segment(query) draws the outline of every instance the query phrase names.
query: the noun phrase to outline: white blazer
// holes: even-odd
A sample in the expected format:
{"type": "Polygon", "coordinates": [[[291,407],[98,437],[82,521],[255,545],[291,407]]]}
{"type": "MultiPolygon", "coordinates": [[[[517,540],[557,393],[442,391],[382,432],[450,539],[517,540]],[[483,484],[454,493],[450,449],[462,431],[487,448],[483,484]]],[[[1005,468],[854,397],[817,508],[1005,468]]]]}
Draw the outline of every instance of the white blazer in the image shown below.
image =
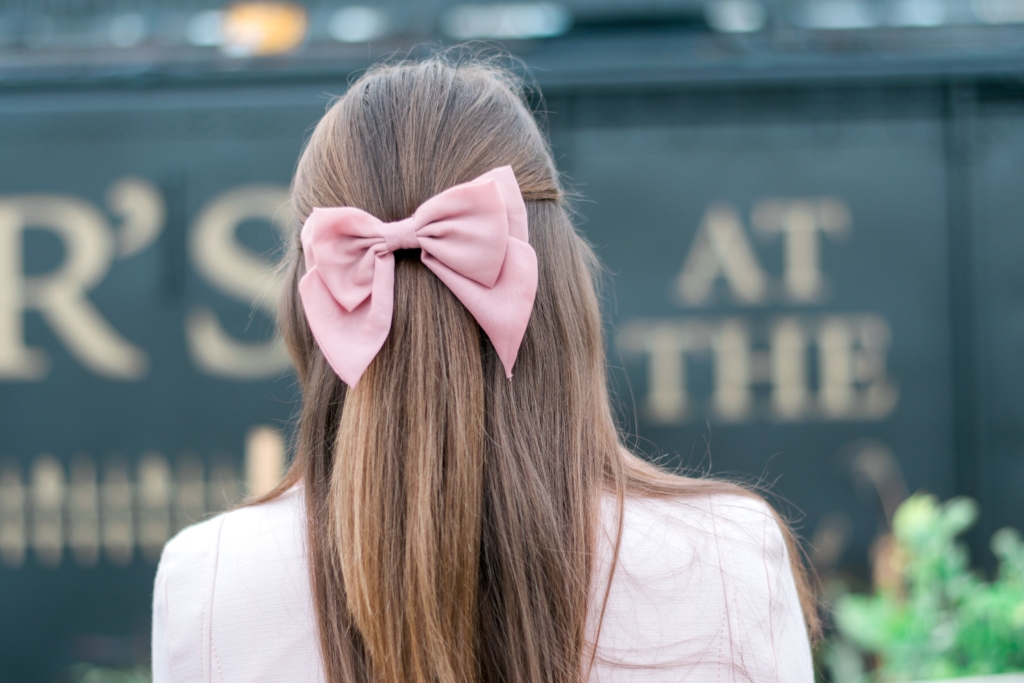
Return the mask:
{"type": "MultiPolygon", "coordinates": [[[[626,499],[620,553],[598,638],[597,656],[590,683],[722,683],[735,681],[813,683],[810,647],[783,537],[765,502],[732,495],[704,495],[670,500],[626,499]]],[[[152,641],[153,683],[317,683],[324,680],[306,556],[303,490],[299,485],[272,502],[230,511],[185,529],[165,546],[155,582],[152,641]]],[[[592,593],[599,598],[605,594],[615,528],[615,504],[610,499],[604,504],[592,593]]],[[[587,623],[592,643],[597,630],[597,607],[587,623]]]]}

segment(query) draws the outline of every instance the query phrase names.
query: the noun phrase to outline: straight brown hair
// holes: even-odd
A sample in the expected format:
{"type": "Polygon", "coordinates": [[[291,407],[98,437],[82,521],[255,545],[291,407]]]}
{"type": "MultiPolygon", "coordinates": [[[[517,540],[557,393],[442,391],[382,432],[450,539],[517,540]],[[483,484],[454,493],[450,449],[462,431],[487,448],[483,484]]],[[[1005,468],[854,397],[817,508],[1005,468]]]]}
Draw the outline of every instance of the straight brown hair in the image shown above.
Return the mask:
{"type": "MultiPolygon", "coordinates": [[[[269,500],[301,481],[305,489],[311,578],[326,677],[330,683],[573,683],[586,679],[595,652],[585,633],[588,610],[603,610],[589,598],[600,499],[611,495],[622,509],[626,496],[674,497],[716,494],[757,495],[735,484],[704,478],[687,478],[662,471],[626,450],[615,425],[607,384],[595,254],[574,228],[547,142],[524,99],[521,80],[492,61],[439,56],[377,66],[355,81],[319,122],[300,159],[292,188],[293,212],[300,226],[314,207],[354,206],[388,222],[402,219],[435,194],[499,166],[512,165],[528,209],[529,233],[540,267],[535,307],[510,380],[476,321],[413,252],[397,254],[394,317],[389,337],[355,389],[347,388],[325,361],[307,325],[296,287],[305,270],[298,230],[290,241],[280,319],[303,393],[291,468],[269,500]]],[[[781,520],[808,628],[816,634],[817,618],[799,551],[787,526],[781,520]]]]}

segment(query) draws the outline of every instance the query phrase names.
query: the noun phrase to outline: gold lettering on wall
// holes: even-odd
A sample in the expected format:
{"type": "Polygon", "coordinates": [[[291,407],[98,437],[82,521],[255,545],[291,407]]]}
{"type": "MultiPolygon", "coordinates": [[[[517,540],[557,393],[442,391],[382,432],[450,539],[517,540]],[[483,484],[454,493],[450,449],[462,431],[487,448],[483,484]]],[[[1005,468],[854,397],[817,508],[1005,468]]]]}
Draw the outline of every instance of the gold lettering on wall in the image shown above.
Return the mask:
{"type": "Polygon", "coordinates": [[[782,421],[825,420],[879,420],[891,414],[899,400],[897,383],[888,375],[886,362],[892,333],[887,322],[875,313],[858,313],[803,316],[792,313],[757,314],[748,307],[766,305],[773,300],[789,306],[821,303],[829,294],[821,260],[821,234],[838,241],[850,234],[851,216],[845,203],[835,198],[766,199],[756,203],[750,215],[755,235],[782,237],[782,282],[773,283],[760,263],[738,212],[727,203],[712,202],[701,220],[673,287],[676,302],[688,308],[711,304],[716,283],[722,282],[731,296],[731,303],[745,306],[743,317],[692,315],[628,321],[615,337],[619,348],[626,354],[642,357],[646,365],[646,392],[642,404],[648,420],[658,424],[679,424],[702,413],[722,422],[745,422],[760,416],[782,421]],[[708,396],[695,396],[689,372],[703,363],[710,363],[712,387],[708,396]]]}
{"type": "Polygon", "coordinates": [[[750,415],[753,400],[752,383],[752,358],[749,328],[741,320],[727,319],[721,322],[712,337],[715,382],[712,400],[715,413],[724,421],[742,421],[750,415]]]}
{"type": "Polygon", "coordinates": [[[160,190],[148,180],[134,177],[127,177],[114,182],[108,190],[106,199],[109,210],[121,220],[117,233],[117,244],[118,257],[126,258],[139,253],[151,245],[162,232],[166,219],[166,207],[160,190]]]}
{"type": "MultiPolygon", "coordinates": [[[[26,311],[38,311],[70,354],[91,373],[110,379],[136,381],[145,377],[150,361],[145,351],[123,337],[94,305],[87,295],[108,276],[115,258],[129,258],[145,250],[160,236],[166,222],[166,206],[159,189],[147,180],[127,176],[112,183],[105,199],[112,221],[94,203],[72,196],[51,194],[0,196],[0,381],[41,381],[50,371],[50,356],[43,350],[26,344],[24,322],[26,311]],[[23,237],[26,230],[45,230],[60,239],[65,256],[56,270],[40,275],[25,274],[23,237]]],[[[218,196],[200,211],[189,232],[190,261],[200,276],[221,293],[275,316],[280,283],[274,263],[246,249],[238,239],[237,230],[246,220],[267,221],[280,233],[287,228],[289,219],[287,188],[271,185],[241,187],[218,196]]],[[[236,380],[257,380],[281,375],[291,364],[278,334],[264,342],[244,342],[228,334],[211,308],[201,304],[194,307],[183,322],[190,358],[204,373],[236,380]]]]}
{"type": "Polygon", "coordinates": [[[898,389],[886,371],[886,358],[891,336],[888,324],[879,316],[870,314],[857,316],[830,316],[818,327],[819,376],[822,387],[819,403],[822,413],[830,417],[840,418],[857,417],[872,419],[884,417],[894,409],[898,399],[898,389]]]}
{"type": "Polygon", "coordinates": [[[59,461],[51,455],[46,454],[38,457],[34,462],[31,475],[31,543],[38,561],[45,566],[55,566],[60,563],[64,544],[64,530],[63,525],[65,490],[64,470],[59,461]]]}
{"type": "Polygon", "coordinates": [[[171,529],[171,471],[166,458],[160,454],[151,452],[144,455],[139,463],[137,488],[138,502],[138,543],[144,557],[151,562],[158,561],[163,546],[170,537],[171,529]]]}
{"type": "Polygon", "coordinates": [[[886,361],[890,334],[887,322],[872,313],[799,318],[785,315],[754,327],[748,319],[731,317],[634,320],[623,326],[615,341],[623,352],[642,356],[646,364],[647,389],[643,402],[647,418],[657,424],[679,424],[695,414],[695,399],[687,371],[688,363],[711,363],[712,383],[708,413],[717,420],[725,422],[745,422],[757,414],[783,421],[818,420],[873,420],[887,417],[896,406],[899,394],[897,383],[887,374],[886,361]],[[817,358],[817,385],[811,386],[809,368],[813,351],[817,358]],[[763,396],[760,407],[756,395],[763,396]]]}
{"type": "MultiPolygon", "coordinates": [[[[238,227],[246,220],[267,220],[280,232],[287,230],[289,217],[287,189],[276,186],[251,186],[220,195],[200,212],[190,233],[190,252],[194,267],[204,279],[226,294],[275,316],[281,284],[272,264],[253,254],[238,241],[236,233],[238,227]]],[[[224,330],[211,308],[198,304],[188,316],[186,327],[189,351],[196,366],[209,374],[225,378],[247,380],[267,378],[279,375],[291,365],[288,354],[278,335],[265,342],[244,342],[233,338],[224,330]]]]}
{"type": "Polygon", "coordinates": [[[787,316],[774,320],[771,331],[770,351],[771,413],[780,420],[798,420],[806,413],[810,396],[806,367],[807,341],[805,330],[797,318],[787,316]]]}
{"type": "Polygon", "coordinates": [[[127,461],[121,456],[112,456],[107,459],[103,473],[101,518],[102,524],[102,544],[107,561],[114,565],[126,565],[132,562],[133,556],[135,524],[133,486],[130,478],[127,461]]]}
{"type": "MultiPolygon", "coordinates": [[[[103,377],[122,380],[139,380],[146,372],[149,363],[145,352],[122,337],[89,300],[87,293],[98,285],[110,270],[116,251],[115,235],[104,214],[92,204],[79,198],[61,195],[0,196],[0,379],[37,380],[45,378],[49,368],[48,356],[41,350],[25,346],[23,314],[30,309],[38,311],[67,349],[84,367],[103,377]],[[46,230],[61,239],[65,255],[59,267],[46,275],[26,276],[23,261],[23,234],[28,229],[46,230]]],[[[120,209],[127,211],[123,227],[125,252],[132,253],[145,246],[161,228],[152,222],[162,217],[162,208],[149,207],[148,216],[141,207],[147,200],[139,198],[139,185],[122,185],[114,195],[120,209]]]]}
{"type": "Polygon", "coordinates": [[[244,461],[246,480],[240,483],[237,460],[220,453],[206,459],[187,452],[172,461],[158,452],[144,452],[132,466],[124,456],[109,456],[99,468],[93,456],[76,453],[66,465],[51,454],[40,454],[24,469],[11,459],[0,462],[0,563],[12,568],[21,567],[30,556],[43,567],[57,567],[68,557],[77,567],[90,568],[102,562],[117,566],[128,565],[138,557],[155,564],[165,543],[176,531],[237,503],[243,487],[251,497],[266,493],[279,483],[287,457],[284,436],[272,426],[257,425],[246,434],[244,461]]]}
{"type": "Polygon", "coordinates": [[[0,462],[0,560],[7,566],[20,566],[24,560],[27,546],[26,499],[27,497],[17,465],[12,461],[0,462]]]}
{"type": "MultiPolygon", "coordinates": [[[[203,460],[196,453],[184,453],[177,459],[177,478],[175,494],[174,517],[174,527],[179,529],[201,520],[207,508],[205,473],[203,460]]],[[[212,506],[213,510],[222,506],[212,506]]]]}
{"type": "Polygon", "coordinates": [[[100,549],[99,491],[95,461],[86,454],[77,454],[72,459],[70,467],[70,483],[68,493],[68,545],[77,564],[86,567],[94,566],[98,562],[100,549]]]}
{"type": "Polygon", "coordinates": [[[249,495],[258,496],[268,493],[280,482],[284,470],[285,460],[285,445],[282,433],[268,426],[259,426],[250,430],[246,437],[245,464],[249,495]]]}
{"type": "Polygon", "coordinates": [[[748,304],[756,304],[764,301],[767,293],[767,278],[746,236],[739,216],[731,206],[724,204],[712,204],[704,215],[676,283],[676,293],[679,301],[686,305],[699,305],[708,303],[716,280],[723,277],[736,301],[748,304]]]}
{"type": "Polygon", "coordinates": [[[850,214],[844,203],[834,198],[827,197],[815,199],[783,200],[770,199],[757,203],[752,212],[752,222],[755,232],[764,235],[781,235],[784,243],[783,254],[784,269],[783,278],[785,292],[793,302],[815,302],[822,298],[824,291],[824,280],[820,265],[819,234],[826,234],[834,238],[844,237],[848,232],[850,224],[850,214]]]}
{"type": "Polygon", "coordinates": [[[706,327],[696,321],[676,321],[666,320],[647,323],[638,322],[625,326],[616,338],[619,346],[625,353],[642,354],[647,357],[647,393],[645,401],[645,408],[651,420],[660,423],[675,423],[689,416],[689,397],[687,391],[686,354],[690,351],[706,347],[706,327]]]}
{"type": "Polygon", "coordinates": [[[210,465],[210,474],[207,486],[207,508],[212,511],[219,510],[229,507],[237,502],[241,495],[237,470],[233,460],[224,452],[214,457],[210,465]]]}

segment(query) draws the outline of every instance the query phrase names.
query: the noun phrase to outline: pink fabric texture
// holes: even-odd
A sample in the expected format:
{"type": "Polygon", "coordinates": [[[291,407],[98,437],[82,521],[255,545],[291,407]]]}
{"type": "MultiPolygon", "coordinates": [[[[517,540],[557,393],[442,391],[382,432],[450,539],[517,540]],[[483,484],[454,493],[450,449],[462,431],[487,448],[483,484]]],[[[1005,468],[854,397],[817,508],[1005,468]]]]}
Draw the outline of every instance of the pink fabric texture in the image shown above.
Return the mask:
{"type": "Polygon", "coordinates": [[[460,300],[487,334],[509,378],[530,317],[537,288],[537,258],[528,242],[527,210],[512,168],[506,165],[448,189],[424,202],[409,218],[388,224],[354,207],[315,208],[300,232],[307,270],[298,287],[309,325],[328,362],[343,381],[354,387],[390,333],[394,304],[395,250],[420,248],[422,261],[460,300]]]}

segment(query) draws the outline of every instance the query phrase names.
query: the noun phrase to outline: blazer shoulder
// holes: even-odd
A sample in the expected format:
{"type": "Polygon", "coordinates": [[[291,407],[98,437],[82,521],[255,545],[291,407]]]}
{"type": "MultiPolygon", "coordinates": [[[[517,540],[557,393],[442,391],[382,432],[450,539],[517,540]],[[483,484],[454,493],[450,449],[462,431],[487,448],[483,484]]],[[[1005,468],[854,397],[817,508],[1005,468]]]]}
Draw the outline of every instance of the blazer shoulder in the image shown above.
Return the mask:
{"type": "MultiPolygon", "coordinates": [[[[785,539],[771,507],[761,498],[730,493],[701,494],[661,498],[626,497],[622,512],[619,558],[627,566],[639,563],[649,567],[708,561],[709,553],[747,559],[781,561],[787,557],[785,539]]],[[[609,500],[604,509],[604,542],[611,542],[618,530],[617,511],[614,502],[609,500]]]]}
{"type": "Polygon", "coordinates": [[[293,489],[269,502],[237,508],[185,528],[166,544],[158,568],[154,592],[153,625],[153,683],[228,680],[258,680],[249,673],[239,679],[232,675],[237,666],[247,667],[273,654],[280,655],[278,642],[254,654],[252,644],[288,625],[288,632],[299,630],[307,638],[312,615],[305,547],[305,519],[302,493],[293,489]]]}
{"type": "Polygon", "coordinates": [[[218,516],[185,528],[165,545],[158,567],[154,588],[153,605],[152,643],[153,683],[190,683],[209,680],[210,643],[203,635],[209,633],[213,585],[216,574],[217,554],[224,516],[218,516]]]}
{"type": "MultiPolygon", "coordinates": [[[[603,580],[599,585],[609,587],[598,644],[600,669],[608,681],[616,681],[640,670],[654,682],[686,679],[737,680],[747,674],[752,680],[809,682],[813,680],[809,645],[783,531],[771,507],[760,498],[728,493],[700,494],[661,498],[627,497],[623,508],[620,543],[610,585],[603,580]]],[[[617,526],[612,504],[599,554],[599,568],[607,578],[617,526]]]]}

